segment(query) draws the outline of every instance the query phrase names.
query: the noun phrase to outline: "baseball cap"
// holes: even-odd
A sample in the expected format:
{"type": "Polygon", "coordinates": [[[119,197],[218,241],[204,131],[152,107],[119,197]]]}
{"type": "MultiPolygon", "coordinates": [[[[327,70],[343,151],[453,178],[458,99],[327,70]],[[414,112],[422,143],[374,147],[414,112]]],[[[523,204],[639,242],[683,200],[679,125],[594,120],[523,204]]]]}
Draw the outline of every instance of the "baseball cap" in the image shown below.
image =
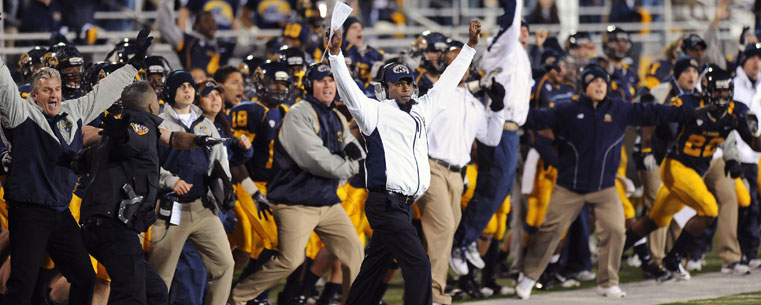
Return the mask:
{"type": "Polygon", "coordinates": [[[220,93],[224,93],[224,88],[218,85],[216,82],[212,81],[206,81],[203,85],[202,89],[201,90],[201,94],[202,96],[206,96],[210,94],[212,90],[216,90],[220,93]]]}
{"type": "Polygon", "coordinates": [[[385,69],[384,74],[384,81],[394,83],[394,84],[403,79],[408,78],[411,82],[414,78],[410,68],[405,64],[397,63],[389,66],[385,69]]]}
{"type": "Polygon", "coordinates": [[[332,74],[330,66],[324,63],[319,63],[312,67],[308,76],[310,80],[321,80],[325,77],[328,76],[332,76],[332,74]]]}

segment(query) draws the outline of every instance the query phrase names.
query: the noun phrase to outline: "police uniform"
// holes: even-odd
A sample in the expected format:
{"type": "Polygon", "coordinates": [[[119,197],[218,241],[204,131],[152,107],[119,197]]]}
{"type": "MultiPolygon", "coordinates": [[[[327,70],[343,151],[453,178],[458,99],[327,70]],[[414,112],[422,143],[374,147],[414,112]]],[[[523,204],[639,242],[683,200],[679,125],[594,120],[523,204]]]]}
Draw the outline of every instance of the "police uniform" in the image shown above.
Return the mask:
{"type": "Polygon", "coordinates": [[[78,150],[82,148],[81,128],[117,100],[122,89],[132,82],[137,70],[129,64],[107,77],[89,94],[79,99],[61,103],[60,113],[53,117],[46,117],[39,107],[21,98],[4,62],[0,62],[0,77],[3,88],[0,92],[0,112],[13,159],[5,188],[9,211],[9,230],[16,233],[11,238],[12,271],[8,284],[8,293],[5,297],[5,304],[21,304],[29,302],[33,288],[33,283],[46,248],[61,271],[71,283],[70,302],[78,304],[90,303],[95,278],[86,250],[79,236],[79,229],[68,208],[76,178],[72,171],[55,164],[63,150],[78,150]]]}
{"type": "Polygon", "coordinates": [[[167,300],[167,287],[152,267],[147,262],[142,251],[138,234],[145,231],[156,218],[154,210],[158,190],[159,162],[157,149],[159,136],[158,126],[162,119],[149,113],[125,109],[124,114],[129,117],[129,125],[116,127],[127,128],[122,139],[107,137],[89,153],[95,154],[93,163],[92,174],[100,179],[94,179],[85,192],[82,202],[80,222],[82,226],[82,238],[90,253],[104,265],[109,272],[111,279],[109,303],[118,304],[165,304],[167,300]],[[125,199],[122,188],[125,184],[134,188],[134,195],[142,197],[142,201],[135,203],[138,207],[133,218],[124,217],[120,204],[125,199]],[[125,225],[124,219],[129,220],[125,225]]]}

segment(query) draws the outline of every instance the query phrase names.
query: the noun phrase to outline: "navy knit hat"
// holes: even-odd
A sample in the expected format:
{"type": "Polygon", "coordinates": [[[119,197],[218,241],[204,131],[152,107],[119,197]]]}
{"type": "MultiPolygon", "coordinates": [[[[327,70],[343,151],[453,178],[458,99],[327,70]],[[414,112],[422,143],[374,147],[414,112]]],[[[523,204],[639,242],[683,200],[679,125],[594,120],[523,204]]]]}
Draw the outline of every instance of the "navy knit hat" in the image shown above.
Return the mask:
{"type": "Polygon", "coordinates": [[[687,56],[680,56],[676,61],[674,65],[673,71],[674,79],[678,79],[682,72],[683,72],[690,67],[694,67],[699,73],[700,69],[697,60],[691,57],[687,56]]]}
{"type": "Polygon", "coordinates": [[[344,23],[342,29],[342,40],[343,38],[345,41],[346,36],[346,32],[347,34],[349,28],[355,23],[360,23],[360,25],[362,25],[361,22],[357,17],[353,16],[349,16],[344,23]]]}
{"type": "Polygon", "coordinates": [[[760,57],[761,57],[761,43],[756,43],[754,44],[747,44],[742,54],[742,58],[740,64],[740,66],[744,65],[745,62],[750,58],[755,56],[760,57]]]}
{"type": "Polygon", "coordinates": [[[182,70],[178,70],[171,73],[167,78],[164,91],[167,96],[168,100],[164,101],[173,104],[175,100],[175,96],[177,88],[181,87],[183,83],[187,82],[194,86],[198,94],[197,89],[194,79],[191,74],[186,71],[182,70]]]}
{"type": "Polygon", "coordinates": [[[594,64],[590,64],[583,68],[581,82],[582,80],[582,88],[584,92],[585,92],[589,84],[598,78],[602,78],[607,83],[611,82],[608,74],[603,68],[598,65],[594,64]]]}

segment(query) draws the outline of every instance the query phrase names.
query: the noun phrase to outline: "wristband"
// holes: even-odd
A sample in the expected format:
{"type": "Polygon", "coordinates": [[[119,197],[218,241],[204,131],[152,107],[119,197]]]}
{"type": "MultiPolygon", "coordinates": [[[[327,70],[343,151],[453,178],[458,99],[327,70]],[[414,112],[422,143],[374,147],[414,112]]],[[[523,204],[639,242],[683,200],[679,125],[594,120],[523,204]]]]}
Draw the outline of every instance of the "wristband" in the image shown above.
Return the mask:
{"type": "Polygon", "coordinates": [[[258,192],[259,190],[257,186],[255,184],[250,177],[246,178],[240,182],[242,187],[246,192],[247,193],[252,196],[258,192]]]}

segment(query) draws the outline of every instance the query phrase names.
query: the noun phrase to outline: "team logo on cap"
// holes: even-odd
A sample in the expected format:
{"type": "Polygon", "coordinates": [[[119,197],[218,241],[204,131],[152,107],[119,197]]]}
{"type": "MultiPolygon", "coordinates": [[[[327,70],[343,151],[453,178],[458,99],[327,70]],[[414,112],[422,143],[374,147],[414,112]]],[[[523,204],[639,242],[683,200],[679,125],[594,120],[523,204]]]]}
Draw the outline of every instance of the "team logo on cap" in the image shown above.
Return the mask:
{"type": "Polygon", "coordinates": [[[698,67],[696,66],[698,66],[698,62],[694,59],[691,59],[690,61],[690,65],[698,67]]]}
{"type": "Polygon", "coordinates": [[[588,83],[592,81],[595,77],[595,75],[591,74],[587,74],[589,75],[585,76],[585,82],[588,83]]]}
{"type": "Polygon", "coordinates": [[[409,74],[410,72],[408,68],[404,65],[398,65],[394,67],[392,71],[397,74],[409,74]]]}
{"type": "Polygon", "coordinates": [[[145,126],[140,124],[134,123],[130,123],[130,125],[134,132],[139,135],[144,135],[148,133],[149,131],[149,129],[145,126]]]}
{"type": "Polygon", "coordinates": [[[330,72],[330,67],[326,65],[319,65],[321,66],[317,67],[317,71],[320,72],[330,72]]]}

